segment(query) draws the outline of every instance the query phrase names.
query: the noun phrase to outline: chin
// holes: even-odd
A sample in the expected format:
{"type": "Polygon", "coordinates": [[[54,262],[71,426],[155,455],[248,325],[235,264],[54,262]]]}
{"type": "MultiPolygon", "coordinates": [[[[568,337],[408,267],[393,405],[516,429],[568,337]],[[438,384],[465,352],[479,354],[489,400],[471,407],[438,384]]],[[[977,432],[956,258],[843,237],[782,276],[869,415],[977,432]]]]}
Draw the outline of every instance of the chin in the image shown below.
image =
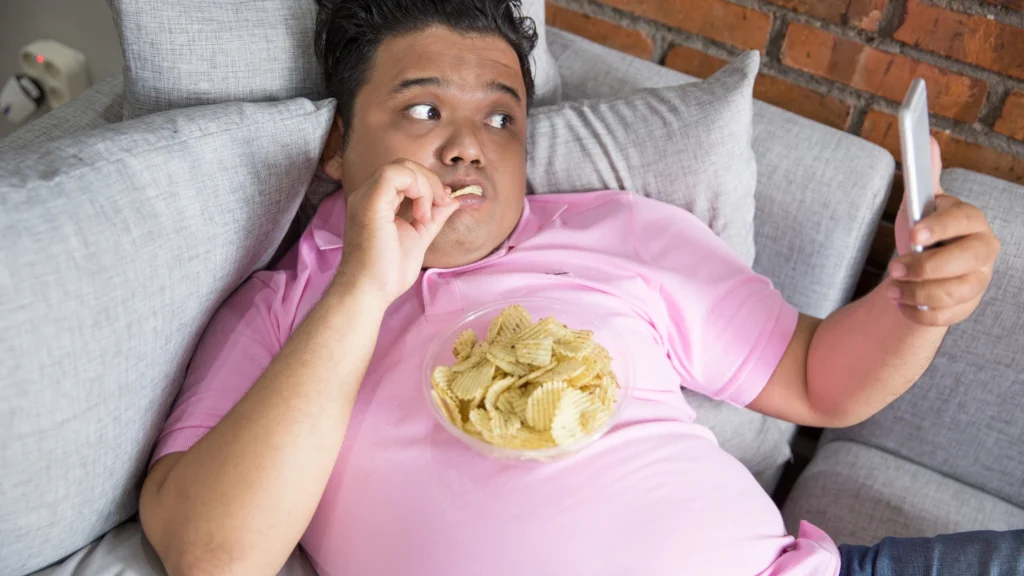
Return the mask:
{"type": "Polygon", "coordinates": [[[455,236],[442,232],[429,247],[424,258],[423,268],[453,268],[474,263],[490,254],[498,246],[490,246],[486,239],[463,236],[455,236]]]}

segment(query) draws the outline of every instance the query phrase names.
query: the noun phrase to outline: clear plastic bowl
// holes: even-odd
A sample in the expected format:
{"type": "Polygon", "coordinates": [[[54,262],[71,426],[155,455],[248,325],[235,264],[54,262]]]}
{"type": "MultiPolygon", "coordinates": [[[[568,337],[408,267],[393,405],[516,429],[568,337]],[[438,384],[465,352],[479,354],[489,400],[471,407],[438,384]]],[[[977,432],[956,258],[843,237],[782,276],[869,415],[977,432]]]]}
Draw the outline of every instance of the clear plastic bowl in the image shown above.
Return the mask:
{"type": "Polygon", "coordinates": [[[451,434],[473,449],[490,457],[504,460],[519,461],[524,460],[553,461],[578,452],[599,438],[617,421],[628,398],[633,379],[633,363],[628,347],[594,321],[588,310],[570,301],[547,298],[523,298],[490,305],[472,312],[450,328],[445,335],[433,343],[427,353],[423,368],[423,388],[425,401],[438,423],[451,434]],[[607,349],[612,358],[612,367],[620,386],[618,397],[613,414],[605,423],[589,435],[585,436],[570,444],[541,449],[516,449],[496,446],[466,433],[448,420],[431,396],[432,389],[431,374],[437,365],[451,365],[456,361],[451,351],[456,337],[465,329],[472,329],[480,340],[486,335],[489,324],[505,308],[518,303],[527,310],[534,322],[548,316],[553,316],[571,329],[588,329],[594,332],[593,340],[607,349]]]}

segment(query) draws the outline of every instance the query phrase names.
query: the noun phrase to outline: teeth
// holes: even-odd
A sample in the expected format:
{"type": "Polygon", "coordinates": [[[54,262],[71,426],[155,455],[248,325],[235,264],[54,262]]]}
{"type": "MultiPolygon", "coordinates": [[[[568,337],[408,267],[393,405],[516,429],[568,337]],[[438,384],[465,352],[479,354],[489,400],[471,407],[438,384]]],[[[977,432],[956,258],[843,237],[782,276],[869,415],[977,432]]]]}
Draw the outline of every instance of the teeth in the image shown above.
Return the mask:
{"type": "Polygon", "coordinates": [[[482,196],[482,187],[478,185],[472,185],[463,188],[456,191],[451,194],[451,198],[456,198],[464,195],[473,194],[480,196],[482,196]]]}

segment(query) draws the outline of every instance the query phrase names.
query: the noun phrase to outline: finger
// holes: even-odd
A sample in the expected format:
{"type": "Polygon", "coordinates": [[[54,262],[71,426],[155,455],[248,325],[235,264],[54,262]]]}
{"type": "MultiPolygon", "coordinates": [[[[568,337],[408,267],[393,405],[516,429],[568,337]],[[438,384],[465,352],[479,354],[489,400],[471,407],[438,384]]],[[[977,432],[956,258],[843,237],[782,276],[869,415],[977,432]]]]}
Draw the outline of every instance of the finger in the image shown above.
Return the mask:
{"type": "Polygon", "coordinates": [[[931,162],[932,167],[934,188],[936,196],[944,194],[944,192],[941,187],[940,179],[942,167],[941,150],[939,143],[934,136],[930,136],[931,162]]]}
{"type": "Polygon", "coordinates": [[[951,196],[945,195],[936,198],[936,211],[923,219],[914,226],[911,233],[914,243],[923,246],[931,246],[937,243],[977,233],[989,231],[990,227],[984,213],[976,207],[951,196]]]}
{"type": "Polygon", "coordinates": [[[433,206],[447,203],[448,198],[445,192],[446,188],[436,174],[421,164],[410,160],[402,159],[400,163],[417,173],[419,184],[416,196],[408,196],[413,199],[413,213],[416,219],[425,223],[432,219],[432,210],[433,206]]]}
{"type": "Polygon", "coordinates": [[[435,207],[433,211],[433,216],[431,220],[427,222],[415,222],[414,226],[417,232],[424,241],[424,247],[428,246],[434,240],[450,217],[460,208],[460,203],[455,202],[444,205],[435,207]]]}
{"type": "Polygon", "coordinates": [[[896,279],[907,281],[922,281],[955,278],[983,269],[991,270],[994,261],[999,249],[998,244],[992,235],[979,233],[960,238],[938,247],[934,247],[921,253],[911,252],[893,259],[889,266],[890,276],[896,279]]]}
{"type": "Polygon", "coordinates": [[[920,282],[903,282],[891,279],[888,291],[890,298],[900,304],[916,307],[923,306],[933,309],[954,307],[974,300],[981,296],[986,289],[991,279],[991,274],[986,271],[980,270],[960,277],[920,282]]]}
{"type": "Polygon", "coordinates": [[[376,183],[369,188],[368,200],[372,199],[372,207],[388,211],[388,216],[392,216],[397,213],[406,195],[410,193],[414,194],[417,187],[417,176],[414,171],[403,165],[392,163],[384,166],[379,170],[376,183]]]}
{"type": "Polygon", "coordinates": [[[980,301],[980,297],[971,301],[953,307],[921,310],[915,306],[899,304],[899,310],[904,317],[917,324],[926,326],[943,327],[951,326],[963,321],[971,315],[977,307],[980,301]]]}

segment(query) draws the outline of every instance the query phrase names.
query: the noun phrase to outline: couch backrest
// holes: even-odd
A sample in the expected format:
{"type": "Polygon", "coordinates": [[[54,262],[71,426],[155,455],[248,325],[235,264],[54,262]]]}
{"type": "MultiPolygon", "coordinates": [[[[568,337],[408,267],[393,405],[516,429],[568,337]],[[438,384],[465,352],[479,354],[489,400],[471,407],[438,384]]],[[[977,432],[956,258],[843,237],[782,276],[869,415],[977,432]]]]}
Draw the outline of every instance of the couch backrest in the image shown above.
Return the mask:
{"type": "MultiPolygon", "coordinates": [[[[895,166],[890,153],[864,140],[760,102],[754,102],[754,147],[758,165],[755,224],[756,259],[753,268],[771,279],[790,302],[806,313],[822,317],[846,303],[853,294],[885,203],[895,166]]],[[[563,99],[570,100],[618,96],[640,88],[668,86],[697,80],[675,71],[628,55],[556,29],[548,29],[548,43],[562,77],[563,99]]]]}
{"type": "Polygon", "coordinates": [[[932,469],[1024,508],[1024,227],[1024,187],[960,169],[944,171],[942,181],[944,190],[983,209],[1003,245],[990,288],[977,312],[965,322],[950,329],[931,367],[906,394],[868,421],[857,426],[827,433],[824,440],[848,439],[874,446],[932,469]]]}

